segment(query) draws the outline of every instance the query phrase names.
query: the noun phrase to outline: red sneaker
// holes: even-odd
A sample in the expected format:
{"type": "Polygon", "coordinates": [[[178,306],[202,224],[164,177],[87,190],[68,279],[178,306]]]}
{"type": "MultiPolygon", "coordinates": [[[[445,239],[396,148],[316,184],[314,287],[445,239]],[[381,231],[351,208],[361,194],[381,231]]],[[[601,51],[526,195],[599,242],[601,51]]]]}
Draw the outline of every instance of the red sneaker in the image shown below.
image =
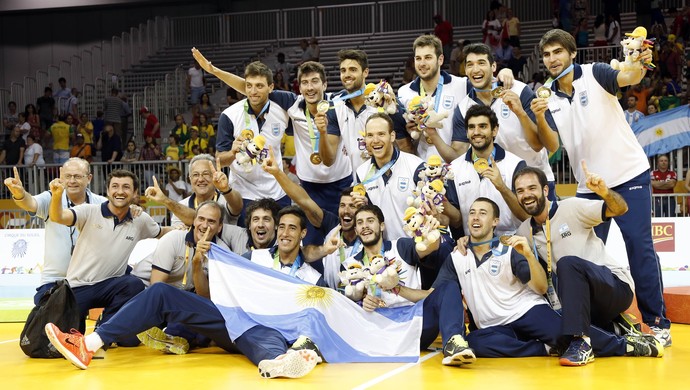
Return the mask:
{"type": "Polygon", "coordinates": [[[84,337],[81,333],[74,329],[71,329],[70,334],[61,332],[59,328],[51,323],[45,325],[45,331],[51,343],[62,355],[74,365],[81,369],[87,369],[93,357],[93,352],[87,350],[84,341],[84,337]]]}

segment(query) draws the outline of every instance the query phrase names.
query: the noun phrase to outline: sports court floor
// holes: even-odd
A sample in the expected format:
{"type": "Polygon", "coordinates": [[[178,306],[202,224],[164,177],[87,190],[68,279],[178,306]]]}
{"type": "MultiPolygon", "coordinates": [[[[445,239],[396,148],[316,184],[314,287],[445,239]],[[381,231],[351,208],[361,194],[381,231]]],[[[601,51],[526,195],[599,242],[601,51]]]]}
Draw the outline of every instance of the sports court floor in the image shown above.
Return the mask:
{"type": "Polygon", "coordinates": [[[583,390],[596,389],[690,389],[690,325],[674,325],[672,329],[673,346],[667,349],[664,358],[635,358],[631,357],[597,358],[595,362],[584,367],[560,367],[557,358],[480,359],[474,364],[460,368],[442,366],[440,352],[424,352],[419,362],[414,364],[320,364],[306,377],[299,379],[264,379],[259,376],[257,368],[241,355],[231,355],[217,348],[198,349],[184,356],[166,355],[143,346],[132,348],[117,348],[109,350],[103,360],[93,360],[88,370],[82,371],[62,359],[29,359],[20,350],[18,342],[23,323],[0,323],[0,368],[2,389],[124,389],[176,389],[281,388],[362,389],[369,388],[402,389],[448,389],[452,388],[497,390],[541,389],[552,388],[560,390],[573,389],[583,390]]]}

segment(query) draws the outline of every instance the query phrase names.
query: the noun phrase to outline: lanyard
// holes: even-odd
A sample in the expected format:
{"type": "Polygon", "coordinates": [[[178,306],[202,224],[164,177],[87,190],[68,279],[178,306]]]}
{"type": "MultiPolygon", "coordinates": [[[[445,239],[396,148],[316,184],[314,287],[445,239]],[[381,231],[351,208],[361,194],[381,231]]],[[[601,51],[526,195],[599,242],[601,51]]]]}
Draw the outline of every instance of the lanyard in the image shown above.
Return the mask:
{"type": "Polygon", "coordinates": [[[344,101],[355,97],[361,96],[364,92],[364,87],[361,89],[345,95],[343,96],[336,97],[332,99],[334,106],[338,105],[339,106],[344,104],[344,101]]]}
{"type": "Polygon", "coordinates": [[[306,120],[308,127],[309,135],[313,152],[315,153],[319,153],[320,132],[318,131],[314,132],[314,124],[308,107],[305,107],[305,114],[306,120]]]}
{"type": "MultiPolygon", "coordinates": [[[[342,263],[348,258],[359,253],[362,244],[358,237],[357,237],[352,245],[347,256],[345,256],[345,248],[341,247],[339,248],[339,252],[340,262],[342,263]]],[[[341,235],[341,239],[344,243],[344,239],[342,233],[341,235]]]]}
{"type": "MultiPolygon", "coordinates": [[[[370,265],[370,261],[365,249],[362,261],[365,267],[367,267],[370,265]]],[[[385,258],[384,246],[383,241],[381,244],[380,255],[385,258]]]]}
{"type": "MultiPolygon", "coordinates": [[[[558,310],[562,307],[555,290],[553,283],[552,274],[552,251],[551,242],[550,219],[549,215],[551,206],[551,201],[547,206],[547,211],[544,234],[546,239],[547,263],[547,298],[553,309],[558,310]]],[[[535,256],[538,257],[538,253],[536,248],[536,244],[533,233],[531,231],[535,256]]]]}
{"type": "MultiPolygon", "coordinates": [[[[196,210],[198,207],[199,206],[197,197],[194,194],[194,209],[196,210]]],[[[213,199],[213,201],[217,201],[219,196],[219,192],[217,191],[215,191],[213,199]]]]}
{"type": "Polygon", "coordinates": [[[477,92],[490,92],[494,90],[498,85],[498,82],[495,80],[493,80],[490,89],[481,89],[473,87],[473,89],[477,92]]]}
{"type": "Polygon", "coordinates": [[[373,162],[369,172],[362,183],[364,185],[365,185],[378,179],[393,166],[399,157],[399,152],[398,155],[393,158],[381,168],[375,171],[375,165],[373,162]]]}
{"type": "MultiPolygon", "coordinates": [[[[472,156],[473,162],[477,162],[480,159],[473,150],[472,152],[472,156]]],[[[496,155],[496,151],[495,147],[494,147],[491,153],[492,160],[495,161],[496,155]]]]}
{"type": "MultiPolygon", "coordinates": [[[[244,113],[245,127],[246,129],[250,129],[250,118],[248,112],[249,107],[248,100],[245,100],[244,105],[244,113]]],[[[261,129],[258,125],[258,119],[267,111],[270,101],[271,100],[267,100],[267,101],[261,110],[258,115],[255,116],[255,117],[257,121],[257,127],[259,127],[259,133],[261,129]]]]}
{"type": "MultiPolygon", "coordinates": [[[[491,246],[491,252],[493,256],[499,256],[504,254],[508,252],[508,248],[509,247],[502,244],[499,246],[495,247],[491,246]]],[[[497,237],[492,237],[491,239],[479,242],[468,242],[468,246],[470,247],[474,247],[486,244],[492,244],[495,242],[499,242],[499,238],[497,237]]]]}
{"type": "Polygon", "coordinates": [[[574,68],[574,64],[569,64],[571,65],[567,68],[559,75],[554,79],[550,78],[545,81],[544,85],[545,87],[551,89],[552,84],[557,80],[565,76],[571,72],[572,72],[574,68]]]}
{"type": "MultiPolygon", "coordinates": [[[[434,111],[438,112],[440,100],[441,98],[443,86],[443,76],[439,74],[439,78],[436,90],[435,91],[435,96],[434,111]]],[[[421,79],[420,82],[420,96],[425,98],[426,94],[426,93],[422,84],[421,79]]]]}
{"type": "MultiPolygon", "coordinates": [[[[291,267],[289,274],[290,276],[295,277],[297,271],[301,266],[301,256],[298,254],[296,258],[291,267]]],[[[273,268],[274,270],[281,271],[281,270],[283,266],[280,262],[279,257],[279,252],[276,248],[276,251],[274,255],[274,259],[273,268]]]]}
{"type": "Polygon", "coordinates": [[[187,281],[187,270],[190,254],[190,246],[186,244],[185,256],[184,260],[183,277],[182,283],[183,287],[186,287],[187,281]]]}

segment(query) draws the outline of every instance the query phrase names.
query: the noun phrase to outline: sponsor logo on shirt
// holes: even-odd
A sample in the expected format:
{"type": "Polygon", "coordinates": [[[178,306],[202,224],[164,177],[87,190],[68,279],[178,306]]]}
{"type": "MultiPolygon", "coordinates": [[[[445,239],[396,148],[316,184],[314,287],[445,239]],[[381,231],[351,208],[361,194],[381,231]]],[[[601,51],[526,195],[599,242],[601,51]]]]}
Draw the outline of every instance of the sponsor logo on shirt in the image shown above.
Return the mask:
{"type": "Polygon", "coordinates": [[[565,238],[572,235],[568,225],[566,224],[564,224],[559,227],[559,233],[561,236],[561,238],[565,238]]]}
{"type": "Polygon", "coordinates": [[[278,136],[280,133],[280,123],[272,123],[271,125],[271,129],[272,133],[274,136],[278,136]]]}
{"type": "Polygon", "coordinates": [[[444,109],[450,110],[453,106],[454,96],[450,95],[445,95],[444,97],[443,95],[443,100],[442,105],[444,109]]]}
{"type": "Polygon", "coordinates": [[[501,104],[501,117],[505,119],[508,119],[510,114],[510,110],[508,106],[505,104],[501,104]]]}
{"type": "Polygon", "coordinates": [[[468,181],[464,181],[457,184],[458,186],[462,186],[468,184],[472,183],[471,182],[471,180],[466,180],[468,181]]]}
{"type": "Polygon", "coordinates": [[[501,263],[499,260],[493,259],[490,262],[489,267],[489,271],[490,275],[495,276],[499,275],[501,267],[501,263]]]}
{"type": "Polygon", "coordinates": [[[126,236],[126,237],[125,239],[130,241],[134,241],[134,237],[132,236],[126,236]]]}
{"type": "Polygon", "coordinates": [[[401,177],[399,178],[398,179],[398,190],[401,192],[405,192],[409,187],[409,185],[410,179],[406,177],[401,177]]]}
{"type": "Polygon", "coordinates": [[[588,100],[587,91],[583,91],[579,93],[579,99],[580,103],[583,107],[588,105],[588,100]]]}

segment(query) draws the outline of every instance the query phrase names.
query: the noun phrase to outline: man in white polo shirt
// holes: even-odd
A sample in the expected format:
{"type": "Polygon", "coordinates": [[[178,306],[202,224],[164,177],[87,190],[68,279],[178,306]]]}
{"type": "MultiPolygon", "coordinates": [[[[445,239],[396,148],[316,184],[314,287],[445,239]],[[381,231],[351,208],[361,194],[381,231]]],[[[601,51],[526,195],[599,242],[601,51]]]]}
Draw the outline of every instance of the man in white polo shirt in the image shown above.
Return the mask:
{"type": "MultiPolygon", "coordinates": [[[[61,177],[50,182],[50,189],[52,194],[49,211],[50,219],[54,222],[78,229],[80,234],[74,249],[66,274],[66,278],[73,290],[83,319],[91,308],[104,307],[102,319],[106,320],[119,310],[127,301],[144,289],[144,284],[136,277],[127,273],[129,255],[138,241],[142,239],[161,237],[172,228],[161,228],[148,214],[144,213],[136,219],[132,218],[129,207],[138,195],[138,178],[132,172],[124,170],[113,170],[107,178],[108,201],[101,204],[84,204],[70,208],[63,208],[63,195],[67,184],[61,177]]],[[[122,345],[137,345],[139,341],[131,337],[117,341],[122,345]]]]}

